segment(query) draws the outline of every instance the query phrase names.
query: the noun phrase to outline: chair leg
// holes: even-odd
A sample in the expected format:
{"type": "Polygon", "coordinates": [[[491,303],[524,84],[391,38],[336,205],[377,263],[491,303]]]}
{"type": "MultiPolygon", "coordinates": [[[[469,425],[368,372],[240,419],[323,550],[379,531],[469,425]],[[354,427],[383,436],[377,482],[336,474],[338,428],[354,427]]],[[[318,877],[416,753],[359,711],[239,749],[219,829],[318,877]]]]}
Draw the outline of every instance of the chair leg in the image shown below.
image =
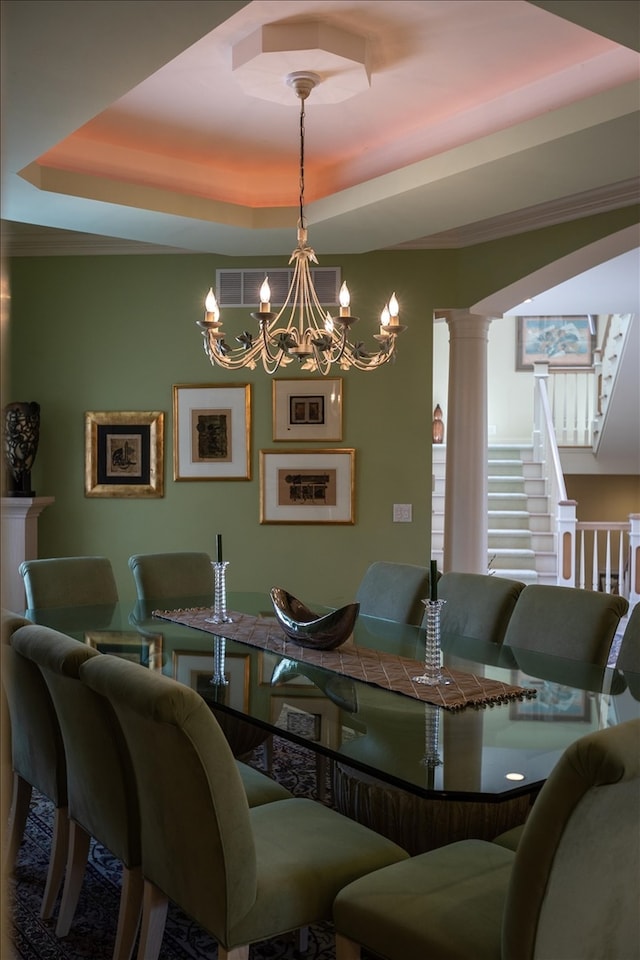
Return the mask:
{"type": "Polygon", "coordinates": [[[130,960],[133,950],[140,921],[144,883],[141,867],[130,869],[123,865],[121,894],[116,937],[113,955],[113,960],[130,960]]]}
{"type": "Polygon", "coordinates": [[[238,946],[228,951],[223,948],[222,945],[218,944],[218,960],[248,960],[249,956],[249,945],[238,946]]]}
{"type": "Polygon", "coordinates": [[[63,879],[69,846],[69,825],[68,808],[64,806],[55,809],[51,852],[47,877],[43,897],[40,914],[41,919],[48,919],[52,917],[55,904],[63,879]]]}
{"type": "Polygon", "coordinates": [[[162,943],[168,907],[168,899],[164,893],[148,880],[144,880],[142,919],[139,945],[137,955],[137,960],[157,960],[162,943]]]}
{"type": "Polygon", "coordinates": [[[361,949],[359,944],[345,937],[337,932],[335,937],[336,949],[336,960],[360,960],[361,954],[361,949]]]}
{"type": "Polygon", "coordinates": [[[68,934],[75,912],[80,894],[90,847],[90,835],[74,821],[70,821],[67,866],[62,896],[55,933],[59,937],[63,937],[68,934]]]}
{"type": "Polygon", "coordinates": [[[14,870],[18,852],[23,837],[32,795],[32,786],[18,774],[14,771],[13,775],[12,796],[4,855],[3,869],[7,874],[14,870]]]}
{"type": "Polygon", "coordinates": [[[296,942],[296,952],[302,955],[308,953],[309,943],[309,929],[307,925],[298,929],[295,934],[296,942]]]}

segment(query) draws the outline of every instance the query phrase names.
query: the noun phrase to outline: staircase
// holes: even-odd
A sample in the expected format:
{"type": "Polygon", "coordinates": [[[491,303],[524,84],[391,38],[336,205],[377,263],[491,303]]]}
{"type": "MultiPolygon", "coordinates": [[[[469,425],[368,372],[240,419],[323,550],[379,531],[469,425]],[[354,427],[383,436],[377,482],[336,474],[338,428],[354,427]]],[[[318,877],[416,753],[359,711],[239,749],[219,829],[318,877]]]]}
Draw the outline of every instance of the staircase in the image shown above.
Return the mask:
{"type": "MultiPolygon", "coordinates": [[[[497,576],[516,579],[526,583],[556,583],[557,561],[552,517],[550,513],[542,465],[533,461],[532,446],[499,444],[488,448],[488,546],[487,569],[497,576]]],[[[433,445],[432,541],[432,556],[442,565],[444,525],[445,464],[446,445],[433,445]]]]}

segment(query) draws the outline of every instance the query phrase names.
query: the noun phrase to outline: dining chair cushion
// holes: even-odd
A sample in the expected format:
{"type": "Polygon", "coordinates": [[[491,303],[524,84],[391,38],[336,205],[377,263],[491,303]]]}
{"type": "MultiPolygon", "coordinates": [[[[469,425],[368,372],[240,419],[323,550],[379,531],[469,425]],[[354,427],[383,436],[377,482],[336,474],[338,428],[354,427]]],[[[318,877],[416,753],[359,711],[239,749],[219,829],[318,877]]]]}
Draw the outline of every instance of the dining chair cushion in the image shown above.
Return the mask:
{"type": "Polygon", "coordinates": [[[133,576],[139,600],[156,600],[185,597],[209,596],[213,603],[214,577],[210,556],[204,552],[166,552],[162,553],[132,555],[129,559],[128,564],[133,576]]]}
{"type": "Polygon", "coordinates": [[[105,655],[82,664],[81,679],[112,702],[132,754],[141,802],[144,877],[215,936],[225,949],[273,937],[331,916],[332,901],[341,886],[366,872],[408,856],[400,847],[314,801],[294,798],[249,809],[232,753],[216,720],[200,696],[189,687],[125,661],[105,655]],[[161,737],[162,749],[153,749],[161,737]]]}
{"type": "Polygon", "coordinates": [[[360,602],[360,615],[380,618],[419,625],[425,612],[421,601],[429,596],[429,584],[430,576],[428,568],[411,564],[382,561],[378,561],[371,564],[366,571],[356,592],[355,601],[360,602]]]}
{"type": "Polygon", "coordinates": [[[441,630],[443,634],[449,633],[460,636],[501,644],[518,598],[525,584],[517,580],[490,575],[455,572],[447,572],[439,579],[437,591],[438,598],[446,602],[441,611],[441,630]]]}
{"type": "Polygon", "coordinates": [[[500,960],[501,923],[505,897],[514,858],[513,851],[481,840],[469,839],[441,847],[370,874],[346,888],[337,897],[333,908],[336,930],[390,960],[405,960],[422,957],[437,960],[500,960]],[[467,902],[473,909],[464,909],[467,902]]]}
{"type": "Polygon", "coordinates": [[[25,561],[18,567],[24,583],[28,608],[47,608],[111,604],[118,603],[118,592],[111,563],[108,558],[97,556],[70,557],[29,560],[25,561]]]}
{"type": "Polygon", "coordinates": [[[620,596],[561,586],[533,584],[525,587],[520,594],[506,630],[504,641],[508,646],[606,666],[611,645],[620,620],[628,608],[628,601],[620,596]]]}

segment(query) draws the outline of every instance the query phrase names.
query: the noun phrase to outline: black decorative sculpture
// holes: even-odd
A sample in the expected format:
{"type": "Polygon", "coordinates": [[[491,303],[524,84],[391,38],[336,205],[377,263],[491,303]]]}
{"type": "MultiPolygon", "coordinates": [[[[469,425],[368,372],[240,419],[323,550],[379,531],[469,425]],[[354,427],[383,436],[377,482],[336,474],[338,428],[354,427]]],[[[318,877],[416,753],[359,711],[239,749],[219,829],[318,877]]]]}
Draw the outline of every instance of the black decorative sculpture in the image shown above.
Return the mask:
{"type": "Polygon", "coordinates": [[[38,448],[40,421],[40,405],[35,402],[13,402],[4,407],[4,450],[7,469],[7,486],[6,495],[10,497],[34,497],[36,492],[31,489],[31,471],[38,448]]]}

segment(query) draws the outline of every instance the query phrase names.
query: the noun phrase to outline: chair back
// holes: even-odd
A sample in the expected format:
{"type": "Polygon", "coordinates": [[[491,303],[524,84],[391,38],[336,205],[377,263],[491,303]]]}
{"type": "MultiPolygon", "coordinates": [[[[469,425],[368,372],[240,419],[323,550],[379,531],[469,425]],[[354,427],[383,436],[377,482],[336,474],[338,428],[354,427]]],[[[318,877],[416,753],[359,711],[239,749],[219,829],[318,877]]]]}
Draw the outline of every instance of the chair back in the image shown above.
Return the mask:
{"type": "Polygon", "coordinates": [[[238,769],[222,731],[202,698],[187,686],[136,664],[106,654],[83,662],[79,676],[89,688],[107,699],[114,709],[131,754],[140,801],[143,875],[174,901],[190,905],[190,914],[197,920],[206,918],[207,929],[228,929],[248,912],[257,896],[256,854],[247,801],[238,769]]]}
{"type": "Polygon", "coordinates": [[[633,720],[583,737],[567,748],[536,799],[525,825],[516,852],[506,898],[502,930],[502,959],[512,960],[566,960],[577,957],[594,960],[604,957],[637,957],[638,943],[638,904],[640,900],[640,844],[638,840],[638,811],[640,807],[640,720],[633,720]]]}
{"type": "Polygon", "coordinates": [[[108,558],[96,556],[55,558],[25,561],[18,567],[24,583],[28,608],[48,608],[97,605],[110,605],[118,602],[118,592],[111,563],[108,558]]]}
{"type": "Polygon", "coordinates": [[[4,618],[3,628],[11,622],[19,629],[6,635],[2,644],[2,684],[6,697],[11,733],[11,758],[13,771],[26,782],[52,801],[57,808],[67,807],[67,786],[66,763],[63,741],[54,705],[43,677],[35,663],[25,659],[17,653],[12,645],[16,632],[26,629],[39,629],[25,620],[21,626],[17,617],[13,620],[4,618]]]}
{"type": "Polygon", "coordinates": [[[516,580],[489,575],[457,572],[447,572],[439,579],[437,589],[438,598],[446,601],[441,612],[441,632],[498,644],[502,643],[512,613],[525,584],[516,580]]]}
{"type": "Polygon", "coordinates": [[[134,578],[138,599],[142,601],[204,596],[210,596],[213,603],[214,577],[210,556],[204,552],[171,552],[167,553],[145,554],[131,555],[128,564],[134,578]]]}
{"type": "Polygon", "coordinates": [[[130,757],[110,704],[79,681],[80,665],[90,659],[101,656],[97,651],[50,628],[33,626],[27,629],[18,629],[11,638],[12,647],[18,655],[37,665],[50,692],[60,726],[66,754],[69,816],[129,868],[140,864],[140,833],[138,803],[130,757]]]}
{"type": "Polygon", "coordinates": [[[619,621],[628,608],[627,600],[618,596],[568,587],[535,584],[527,586],[521,591],[506,630],[504,643],[511,647],[578,660],[604,667],[607,663],[609,652],[619,621]]]}
{"type": "Polygon", "coordinates": [[[411,564],[382,561],[378,561],[371,564],[366,571],[356,592],[355,600],[360,603],[360,615],[376,617],[420,626],[424,611],[421,601],[429,597],[429,585],[430,577],[428,568],[411,564]]]}

